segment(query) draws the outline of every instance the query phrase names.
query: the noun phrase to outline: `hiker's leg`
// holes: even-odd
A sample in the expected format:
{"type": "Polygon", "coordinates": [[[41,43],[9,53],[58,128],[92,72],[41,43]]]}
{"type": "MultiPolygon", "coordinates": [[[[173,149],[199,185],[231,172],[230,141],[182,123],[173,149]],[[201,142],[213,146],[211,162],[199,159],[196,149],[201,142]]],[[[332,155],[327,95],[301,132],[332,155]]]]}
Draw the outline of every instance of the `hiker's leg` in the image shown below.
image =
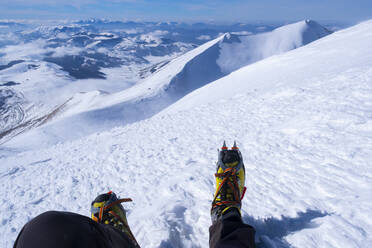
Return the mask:
{"type": "Polygon", "coordinates": [[[41,248],[48,248],[52,247],[57,248],[67,248],[71,247],[78,248],[88,247],[93,248],[109,247],[116,248],[134,247],[131,241],[123,233],[108,225],[100,224],[85,216],[68,212],[48,211],[36,217],[26,224],[20,232],[14,245],[14,248],[32,248],[36,247],[41,248]]]}

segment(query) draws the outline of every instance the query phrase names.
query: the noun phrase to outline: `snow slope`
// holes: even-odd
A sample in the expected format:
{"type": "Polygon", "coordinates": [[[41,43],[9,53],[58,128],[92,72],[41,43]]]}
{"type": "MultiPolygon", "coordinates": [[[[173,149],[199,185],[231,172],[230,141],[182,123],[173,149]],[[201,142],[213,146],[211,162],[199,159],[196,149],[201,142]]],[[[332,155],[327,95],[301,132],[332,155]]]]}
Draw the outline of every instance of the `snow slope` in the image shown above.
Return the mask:
{"type": "Polygon", "coordinates": [[[16,149],[33,149],[36,147],[45,147],[62,141],[71,140],[96,132],[140,120],[149,117],[155,113],[168,106],[176,100],[172,96],[164,94],[164,88],[167,84],[166,78],[171,79],[175,75],[182,70],[186,63],[224,37],[222,36],[199,47],[177,58],[167,65],[167,68],[161,70],[143,82],[137,84],[126,90],[111,94],[106,94],[98,91],[75,94],[65,107],[66,111],[60,117],[60,119],[16,137],[5,144],[7,148],[16,149]]]}
{"type": "Polygon", "coordinates": [[[189,94],[174,104],[163,112],[170,113],[181,110],[192,108],[201,104],[211,103],[241,93],[257,91],[265,91],[285,85],[297,86],[298,87],[310,85],[322,81],[328,81],[333,80],[336,76],[340,77],[348,71],[358,70],[362,67],[368,69],[371,63],[371,52],[369,46],[371,39],[371,35],[369,22],[358,26],[360,31],[356,33],[355,28],[339,31],[330,36],[325,37],[310,44],[278,56],[274,56],[245,67],[235,71],[229,75],[199,89],[189,94]]]}
{"type": "Polygon", "coordinates": [[[244,221],[255,226],[257,230],[257,238],[273,244],[272,247],[371,247],[372,216],[372,203],[370,190],[372,183],[372,55],[369,50],[372,39],[372,20],[343,31],[335,33],[325,39],[289,53],[277,56],[246,67],[230,76],[229,86],[221,87],[223,79],[197,91],[183,100],[187,105],[183,110],[177,103],[171,112],[165,112],[149,119],[73,141],[36,151],[31,151],[1,158],[0,179],[0,217],[1,247],[10,247],[24,223],[36,215],[51,209],[77,212],[89,216],[90,201],[98,194],[111,189],[123,197],[133,197],[134,203],[129,208],[128,221],[142,247],[208,247],[209,212],[214,190],[214,173],[217,149],[225,138],[231,146],[233,139],[237,139],[245,160],[247,193],[243,202],[242,212],[244,221]],[[248,84],[243,85],[243,81],[265,86],[256,91],[248,84]]]}
{"type": "Polygon", "coordinates": [[[9,86],[0,85],[0,111],[2,118],[0,121],[0,145],[19,133],[23,133],[27,130],[41,124],[40,120],[53,113],[72,98],[73,94],[83,94],[81,92],[90,92],[85,95],[108,93],[117,92],[129,87],[137,80],[134,72],[135,68],[128,66],[125,68],[111,68],[101,70],[110,73],[106,80],[91,79],[79,80],[72,80],[67,73],[62,71],[60,67],[52,63],[28,59],[27,60],[0,71],[0,82],[8,82],[9,86]],[[102,91],[96,91],[97,88],[102,91]]]}
{"type": "MultiPolygon", "coordinates": [[[[201,87],[241,67],[259,60],[297,48],[330,34],[330,32],[315,22],[307,20],[281,27],[271,32],[257,35],[248,36],[232,34],[227,33],[175,59],[168,64],[159,69],[157,73],[130,89],[93,101],[89,109],[101,109],[133,100],[138,105],[138,100],[150,101],[154,105],[161,105],[156,109],[160,109],[192,91],[201,87]],[[166,103],[159,103],[158,101],[166,103]]],[[[65,114],[67,115],[82,111],[79,105],[65,114]]],[[[145,115],[136,119],[140,119],[154,113],[157,110],[150,110],[148,114],[142,114],[145,115]]],[[[136,115],[142,115],[140,112],[136,115]]]]}
{"type": "Polygon", "coordinates": [[[77,94],[65,105],[65,113],[61,116],[60,120],[28,133],[6,144],[10,147],[34,147],[47,146],[61,141],[72,140],[98,131],[102,131],[117,126],[130,123],[148,118],[165,108],[192,91],[220,78],[238,68],[273,55],[278,54],[294,49],[330,34],[330,32],[315,22],[308,20],[284,26],[271,32],[249,36],[232,34],[228,33],[197,48],[179,57],[157,69],[156,73],[143,81],[126,90],[113,94],[101,94],[97,91],[84,94],[77,94]]]}
{"type": "Polygon", "coordinates": [[[242,35],[230,35],[229,39],[220,44],[220,54],[217,60],[217,63],[221,70],[225,75],[234,71],[244,66],[274,55],[283,53],[308,44],[314,41],[330,34],[331,32],[314,21],[310,20],[306,20],[291,24],[280,27],[270,32],[254,35],[250,35],[246,36],[242,35]]]}

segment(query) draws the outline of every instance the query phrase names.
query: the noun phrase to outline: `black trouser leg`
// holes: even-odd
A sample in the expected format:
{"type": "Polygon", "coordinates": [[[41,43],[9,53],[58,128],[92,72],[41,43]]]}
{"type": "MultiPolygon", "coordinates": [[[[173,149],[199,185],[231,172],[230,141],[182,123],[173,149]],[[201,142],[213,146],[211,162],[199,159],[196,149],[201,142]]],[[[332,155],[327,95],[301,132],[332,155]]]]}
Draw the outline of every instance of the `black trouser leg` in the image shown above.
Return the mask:
{"type": "Polygon", "coordinates": [[[92,248],[130,248],[134,247],[132,243],[125,234],[108,225],[100,224],[95,222],[88,217],[68,212],[49,211],[42,214],[33,219],[25,225],[18,236],[13,248],[83,248],[87,247],[92,248]]]}
{"type": "Polygon", "coordinates": [[[240,214],[236,209],[225,214],[218,219],[209,229],[210,236],[209,243],[211,248],[255,248],[255,241],[254,243],[255,235],[255,230],[252,226],[243,223],[240,214]]]}

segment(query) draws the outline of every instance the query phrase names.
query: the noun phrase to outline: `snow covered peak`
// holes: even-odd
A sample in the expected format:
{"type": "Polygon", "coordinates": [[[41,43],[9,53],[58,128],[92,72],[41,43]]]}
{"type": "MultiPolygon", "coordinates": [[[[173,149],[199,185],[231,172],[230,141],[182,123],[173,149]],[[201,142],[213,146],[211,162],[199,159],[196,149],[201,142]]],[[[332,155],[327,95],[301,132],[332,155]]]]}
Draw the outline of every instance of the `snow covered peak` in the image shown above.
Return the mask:
{"type": "Polygon", "coordinates": [[[274,55],[283,53],[310,43],[331,33],[330,31],[313,21],[307,21],[309,20],[283,26],[272,31],[256,35],[241,35],[225,34],[224,40],[220,44],[220,55],[217,62],[223,73],[227,74],[244,66],[274,55]]]}
{"type": "Polygon", "coordinates": [[[223,36],[223,38],[220,42],[220,44],[225,43],[232,43],[236,42],[239,43],[241,42],[239,38],[239,35],[238,35],[231,33],[226,33],[223,36]]]}
{"type": "Polygon", "coordinates": [[[242,67],[273,55],[280,54],[307,44],[331,33],[323,27],[315,22],[311,21],[300,22],[284,26],[271,32],[255,35],[241,35],[230,33],[226,33],[219,38],[207,43],[203,45],[204,49],[197,49],[176,60],[184,64],[182,70],[174,74],[175,70],[170,70],[172,62],[167,66],[163,68],[162,74],[166,75],[166,79],[154,80],[159,78],[157,74],[154,78],[150,78],[149,81],[163,82],[167,95],[174,99],[177,99],[198,88],[209,83],[242,67]],[[190,57],[191,53],[195,57],[190,57]]]}
{"type": "MultiPolygon", "coordinates": [[[[372,42],[372,38],[370,30],[372,30],[372,21],[369,21],[326,37],[320,42],[313,43],[299,49],[246,66],[212,83],[189,94],[163,112],[168,113],[191,108],[223,99],[231,99],[234,95],[246,92],[254,92],[258,90],[267,90],[284,85],[306,85],[318,82],[318,81],[336,77],[341,73],[362,67],[372,66],[372,57],[370,51],[370,45],[372,42]]],[[[301,31],[304,34],[309,33],[314,34],[315,31],[321,32],[322,28],[314,22],[305,21],[290,25],[277,29],[273,32],[277,41],[281,37],[277,34],[294,34],[299,38],[298,33],[293,33],[293,30],[301,31]]],[[[262,41],[266,41],[266,49],[273,44],[266,36],[262,41]]],[[[240,56],[237,52],[234,56],[240,56]]],[[[286,46],[292,43],[284,44],[286,46]]],[[[276,44],[282,46],[283,44],[276,44]]]]}
{"type": "Polygon", "coordinates": [[[301,43],[303,45],[305,45],[315,40],[323,37],[332,33],[332,32],[327,29],[316,22],[312,20],[306,20],[280,27],[274,30],[273,33],[278,33],[276,34],[282,33],[287,35],[294,34],[300,35],[301,43]]]}

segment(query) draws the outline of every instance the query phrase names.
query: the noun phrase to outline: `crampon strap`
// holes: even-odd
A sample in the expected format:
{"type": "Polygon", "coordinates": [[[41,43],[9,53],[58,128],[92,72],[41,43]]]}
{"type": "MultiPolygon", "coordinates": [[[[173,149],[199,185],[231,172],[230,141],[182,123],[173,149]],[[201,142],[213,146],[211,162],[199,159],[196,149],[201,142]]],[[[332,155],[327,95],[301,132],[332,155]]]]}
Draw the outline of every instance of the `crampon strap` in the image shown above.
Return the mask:
{"type": "Polygon", "coordinates": [[[214,198],[212,205],[212,209],[218,206],[223,205],[229,205],[240,204],[244,196],[246,191],[246,187],[244,187],[241,197],[240,198],[239,193],[237,189],[239,189],[238,183],[237,180],[236,169],[234,168],[228,168],[222,173],[216,173],[215,176],[223,178],[222,182],[219,185],[214,198]],[[221,190],[226,183],[232,191],[233,192],[234,200],[230,201],[222,201],[216,202],[216,200],[221,190]],[[233,178],[232,183],[228,178],[233,178]]]}
{"type": "MultiPolygon", "coordinates": [[[[105,206],[101,207],[100,208],[98,219],[97,223],[102,221],[104,211],[105,211],[109,209],[115,205],[120,204],[124,202],[132,202],[132,199],[130,198],[122,198],[124,199],[119,199],[105,206]]],[[[108,213],[115,217],[118,220],[125,226],[128,232],[130,237],[129,238],[139,247],[138,243],[135,238],[129,227],[123,219],[117,214],[113,211],[108,211],[108,213]]]]}

